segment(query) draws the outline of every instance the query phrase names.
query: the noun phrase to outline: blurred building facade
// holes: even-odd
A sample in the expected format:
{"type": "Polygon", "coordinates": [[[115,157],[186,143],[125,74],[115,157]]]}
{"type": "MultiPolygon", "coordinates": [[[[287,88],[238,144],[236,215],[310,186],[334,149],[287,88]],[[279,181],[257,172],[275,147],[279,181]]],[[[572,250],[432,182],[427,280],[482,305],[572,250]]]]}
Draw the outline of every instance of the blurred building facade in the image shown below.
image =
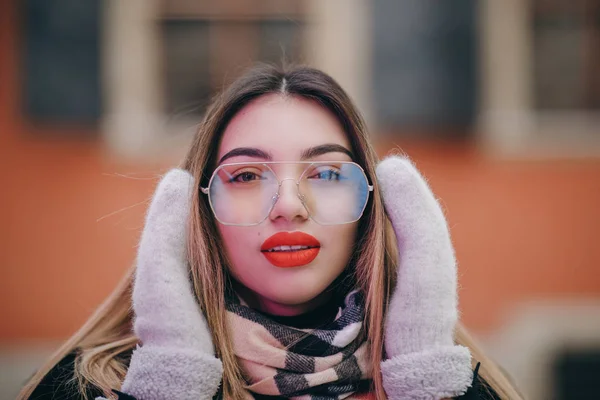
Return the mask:
{"type": "Polygon", "coordinates": [[[0,370],[0,398],[8,398],[47,351],[74,332],[114,286],[133,261],[147,200],[156,182],[155,177],[183,156],[194,126],[211,97],[255,61],[305,63],[324,69],[340,82],[365,114],[380,155],[398,147],[410,155],[427,177],[446,209],[459,261],[462,320],[532,399],[573,398],[573,372],[585,365],[595,371],[600,338],[600,254],[597,229],[600,224],[600,70],[600,2],[548,0],[469,1],[349,0],[308,1],[68,0],[10,0],[0,5],[0,180],[3,189],[0,198],[0,300],[2,307],[0,370]]]}

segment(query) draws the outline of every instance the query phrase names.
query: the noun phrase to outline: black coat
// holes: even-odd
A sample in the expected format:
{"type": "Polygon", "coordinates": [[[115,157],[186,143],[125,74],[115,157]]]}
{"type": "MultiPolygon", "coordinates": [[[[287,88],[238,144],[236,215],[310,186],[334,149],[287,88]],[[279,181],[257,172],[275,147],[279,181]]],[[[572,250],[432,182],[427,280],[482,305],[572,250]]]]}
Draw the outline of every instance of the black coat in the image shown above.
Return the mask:
{"type": "MultiPolygon", "coordinates": [[[[32,400],[78,400],[82,398],[77,386],[77,382],[73,381],[74,375],[74,367],[75,353],[71,353],[61,360],[43,379],[33,392],[29,399],[32,400]]],[[[473,383],[466,394],[457,398],[461,400],[500,400],[500,398],[487,384],[478,374],[479,365],[478,363],[474,373],[473,383]]],[[[102,392],[96,388],[89,388],[87,394],[89,399],[94,399],[98,396],[103,396],[102,392]]],[[[119,396],[119,400],[137,400],[131,396],[115,391],[119,396]]],[[[130,358],[131,352],[127,352],[121,355],[123,361],[128,363],[130,358]]]]}

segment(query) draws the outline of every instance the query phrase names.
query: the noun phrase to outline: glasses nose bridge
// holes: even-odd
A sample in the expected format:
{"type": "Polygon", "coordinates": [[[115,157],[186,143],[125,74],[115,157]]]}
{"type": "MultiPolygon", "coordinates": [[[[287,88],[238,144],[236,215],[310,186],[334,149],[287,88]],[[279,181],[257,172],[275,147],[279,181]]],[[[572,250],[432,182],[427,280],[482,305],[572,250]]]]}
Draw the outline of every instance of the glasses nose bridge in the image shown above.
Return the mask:
{"type": "Polygon", "coordinates": [[[284,182],[287,181],[292,181],[296,187],[296,192],[298,196],[300,196],[299,185],[299,180],[297,180],[293,178],[284,178],[279,181],[277,195],[279,197],[281,196],[281,192],[283,185],[284,182]]]}

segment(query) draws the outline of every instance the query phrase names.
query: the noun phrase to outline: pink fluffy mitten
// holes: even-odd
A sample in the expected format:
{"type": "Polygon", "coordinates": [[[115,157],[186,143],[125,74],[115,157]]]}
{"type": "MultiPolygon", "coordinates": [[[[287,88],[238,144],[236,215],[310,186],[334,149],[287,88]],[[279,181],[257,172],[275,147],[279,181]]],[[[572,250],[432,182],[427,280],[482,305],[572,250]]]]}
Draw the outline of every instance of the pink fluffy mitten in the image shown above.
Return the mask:
{"type": "Polygon", "coordinates": [[[139,400],[182,399],[212,399],[220,384],[223,370],[221,361],[215,357],[213,344],[207,324],[192,290],[186,252],[187,230],[192,192],[195,188],[193,177],[186,171],[175,169],[167,173],[158,185],[146,217],[146,222],[139,245],[133,299],[135,315],[134,329],[142,343],[133,353],[122,391],[135,397],[139,400]]]}
{"type": "Polygon", "coordinates": [[[457,305],[457,271],[454,253],[446,221],[442,210],[424,179],[408,159],[394,156],[386,159],[379,164],[376,171],[386,210],[395,231],[399,253],[398,280],[390,302],[385,324],[385,347],[387,358],[381,365],[385,390],[390,399],[439,399],[453,397],[465,393],[472,382],[471,356],[469,349],[454,343],[454,329],[458,318],[457,305]]]}

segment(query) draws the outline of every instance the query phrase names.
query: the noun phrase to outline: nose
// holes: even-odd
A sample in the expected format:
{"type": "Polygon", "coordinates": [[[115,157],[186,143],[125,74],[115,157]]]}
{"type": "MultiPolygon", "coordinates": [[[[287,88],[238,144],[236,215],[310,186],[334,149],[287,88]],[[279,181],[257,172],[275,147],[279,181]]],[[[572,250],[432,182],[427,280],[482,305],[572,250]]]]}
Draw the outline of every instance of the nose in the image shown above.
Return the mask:
{"type": "Polygon", "coordinates": [[[294,221],[303,221],[308,219],[308,212],[299,195],[298,188],[295,180],[288,178],[281,181],[279,189],[279,193],[276,197],[275,203],[270,213],[269,218],[273,221],[279,220],[294,221]]]}

